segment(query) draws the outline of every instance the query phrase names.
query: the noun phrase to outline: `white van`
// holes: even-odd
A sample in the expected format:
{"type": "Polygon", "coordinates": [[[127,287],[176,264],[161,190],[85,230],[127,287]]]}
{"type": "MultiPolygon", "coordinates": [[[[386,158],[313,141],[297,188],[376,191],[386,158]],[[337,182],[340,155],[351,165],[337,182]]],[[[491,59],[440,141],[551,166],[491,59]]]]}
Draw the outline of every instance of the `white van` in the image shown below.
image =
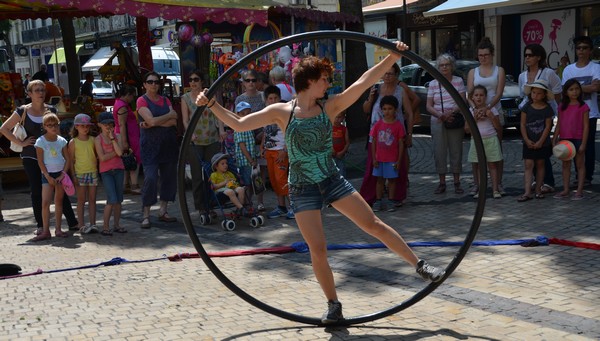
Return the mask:
{"type": "MultiPolygon", "coordinates": [[[[152,46],[151,49],[152,54],[154,71],[161,75],[166,75],[172,82],[175,89],[179,89],[182,83],[181,79],[180,58],[171,47],[152,46]]],[[[115,51],[108,47],[101,47],[82,67],[82,73],[93,72],[98,75],[98,69],[102,66],[114,55],[115,51]]],[[[113,65],[118,65],[118,58],[113,58],[113,65]]],[[[137,65],[138,63],[137,56],[133,55],[132,58],[137,65]]],[[[137,53],[137,47],[133,47],[136,55],[137,53]]]]}

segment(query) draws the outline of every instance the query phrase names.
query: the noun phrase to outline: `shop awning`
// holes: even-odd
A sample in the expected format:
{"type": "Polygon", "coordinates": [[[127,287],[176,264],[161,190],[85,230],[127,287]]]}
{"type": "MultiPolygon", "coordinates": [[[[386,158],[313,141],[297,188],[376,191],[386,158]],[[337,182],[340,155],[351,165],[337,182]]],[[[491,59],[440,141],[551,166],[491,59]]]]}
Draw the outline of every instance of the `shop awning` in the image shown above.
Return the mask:
{"type": "MultiPolygon", "coordinates": [[[[113,56],[116,50],[113,50],[109,47],[101,47],[82,67],[82,72],[97,72],[100,67],[106,64],[109,58],[113,56]]],[[[113,59],[113,64],[117,64],[116,57],[114,61],[113,59]]]]}
{"type": "Polygon", "coordinates": [[[364,15],[369,15],[382,14],[392,12],[397,12],[401,11],[404,4],[409,5],[418,1],[419,0],[387,0],[372,5],[366,6],[362,8],[364,15]]]}
{"type": "MultiPolygon", "coordinates": [[[[49,64],[62,64],[66,63],[66,59],[65,55],[64,48],[60,47],[62,48],[57,48],[52,55],[48,63],[49,64]]],[[[76,53],[78,53],[80,49],[83,45],[81,43],[80,45],[76,45],[76,53]]]]}
{"type": "Polygon", "coordinates": [[[442,4],[422,14],[426,17],[450,14],[494,8],[523,4],[541,1],[542,0],[448,0],[442,4]]]}
{"type": "Polygon", "coordinates": [[[282,5],[281,3],[271,0],[136,0],[75,1],[71,0],[7,0],[0,2],[0,19],[54,18],[65,17],[79,17],[127,14],[138,17],[155,18],[159,17],[168,20],[174,19],[182,21],[194,20],[200,23],[211,21],[217,23],[227,22],[234,24],[243,23],[248,25],[254,23],[267,27],[267,11],[270,6],[282,5]]]}

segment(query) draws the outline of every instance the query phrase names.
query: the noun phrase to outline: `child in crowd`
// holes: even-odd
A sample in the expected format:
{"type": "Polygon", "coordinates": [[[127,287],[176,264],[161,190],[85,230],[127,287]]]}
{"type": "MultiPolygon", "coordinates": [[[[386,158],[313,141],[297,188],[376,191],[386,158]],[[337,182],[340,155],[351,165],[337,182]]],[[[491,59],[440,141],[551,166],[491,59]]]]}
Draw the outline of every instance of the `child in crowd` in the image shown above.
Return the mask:
{"type": "MultiPolygon", "coordinates": [[[[240,181],[243,186],[250,188],[252,179],[252,168],[258,166],[257,158],[258,154],[256,148],[254,133],[251,131],[239,132],[235,131],[234,136],[237,164],[239,171],[240,181]]],[[[241,101],[236,106],[236,112],[241,118],[251,113],[251,105],[247,102],[241,101]]],[[[251,199],[249,198],[247,203],[251,204],[251,199]]]]}
{"type": "Polygon", "coordinates": [[[332,130],[333,150],[332,154],[337,167],[339,170],[342,176],[346,177],[346,172],[345,165],[343,160],[348,150],[350,144],[350,140],[348,131],[345,125],[345,119],[346,115],[345,110],[336,116],[333,126],[332,130]]]}
{"type": "MultiPolygon", "coordinates": [[[[294,219],[295,217],[292,209],[286,207],[286,197],[289,203],[288,191],[288,171],[289,163],[284,134],[277,124],[272,124],[264,128],[263,140],[262,144],[265,149],[265,158],[267,162],[267,168],[271,185],[277,197],[277,207],[266,216],[269,218],[274,218],[286,216],[287,219],[294,219]]],[[[279,87],[270,85],[264,89],[265,102],[267,106],[281,102],[281,91],[279,87]]]]}
{"type": "Polygon", "coordinates": [[[213,172],[210,176],[210,180],[214,190],[217,194],[222,193],[228,197],[235,206],[237,215],[242,215],[244,211],[243,203],[245,202],[245,189],[237,181],[233,173],[228,170],[228,164],[227,162],[228,154],[218,153],[212,157],[211,161],[213,172]]]}
{"type": "MultiPolygon", "coordinates": [[[[389,95],[383,97],[380,102],[380,107],[383,114],[383,119],[374,124],[370,134],[373,140],[371,149],[373,164],[373,176],[377,177],[376,194],[376,200],[373,205],[373,211],[376,212],[387,208],[383,198],[386,180],[388,187],[388,198],[395,198],[396,180],[399,176],[398,171],[404,148],[405,127],[396,119],[396,111],[399,105],[398,99],[394,96],[389,95]]],[[[387,212],[394,212],[396,203],[390,200],[391,205],[387,212]]]]}
{"type": "Polygon", "coordinates": [[[107,199],[103,217],[103,229],[100,233],[104,236],[112,236],[112,232],[122,233],[126,233],[127,229],[120,227],[120,221],[122,206],[124,187],[123,185],[125,168],[121,156],[123,152],[121,145],[121,136],[114,133],[114,129],[115,125],[113,115],[109,112],[104,112],[99,115],[98,122],[102,132],[95,139],[95,148],[99,161],[99,168],[107,199]],[[110,218],[114,210],[114,229],[110,230],[110,218]]]}
{"type": "Polygon", "coordinates": [[[550,132],[552,125],[552,120],[554,112],[547,102],[554,98],[554,94],[550,89],[546,80],[542,79],[538,79],[534,83],[524,85],[524,91],[529,100],[522,109],[521,115],[520,130],[523,140],[523,156],[525,169],[524,176],[524,183],[525,193],[516,200],[519,202],[523,202],[533,199],[531,192],[534,164],[536,168],[535,185],[535,198],[539,199],[543,199],[542,186],[545,172],[544,159],[552,154],[552,149],[550,138],[550,132]]]}
{"type": "MultiPolygon", "coordinates": [[[[470,110],[477,123],[477,126],[481,135],[490,175],[492,180],[493,198],[500,199],[502,195],[499,189],[499,178],[498,170],[499,163],[503,158],[500,143],[498,136],[501,136],[502,126],[499,119],[499,113],[495,107],[489,108],[486,103],[487,95],[487,90],[483,85],[478,85],[473,88],[470,98],[475,106],[470,110]]],[[[479,171],[477,155],[473,138],[472,137],[467,161],[472,163],[473,175],[475,185],[470,192],[476,200],[479,196],[479,189],[477,184],[479,184],[479,171]]],[[[465,125],[465,132],[470,133],[469,125],[465,125]]]]}
{"type": "Polygon", "coordinates": [[[37,139],[34,145],[36,149],[37,160],[42,174],[42,212],[43,228],[42,232],[33,239],[33,241],[41,241],[51,238],[50,229],[50,206],[54,196],[55,210],[55,237],[68,237],[67,233],[61,230],[62,209],[64,192],[64,188],[60,184],[68,171],[70,163],[66,139],[59,135],[59,120],[56,114],[51,113],[43,116],[42,125],[45,133],[37,139]]]}
{"type": "MultiPolygon", "coordinates": [[[[586,172],[585,167],[585,156],[586,144],[581,141],[587,141],[589,132],[589,115],[590,109],[583,99],[583,91],[581,85],[576,79],[573,78],[566,81],[563,87],[562,96],[562,101],[558,111],[558,121],[553,138],[553,146],[560,140],[567,140],[573,143],[577,152],[575,156],[575,162],[577,170],[577,189],[576,194],[570,200],[579,200],[583,199],[583,189],[585,181],[586,172]]],[[[570,198],[569,184],[571,172],[571,160],[564,160],[562,164],[563,191],[556,194],[553,198],[562,199],[570,198]]]]}
{"type": "Polygon", "coordinates": [[[94,137],[89,133],[93,124],[90,117],[86,114],[82,113],[75,116],[74,121],[74,125],[71,132],[72,139],[69,141],[68,148],[71,164],[70,169],[73,182],[77,190],[77,217],[79,224],[79,233],[86,234],[93,232],[99,232],[96,223],[96,197],[98,182],[97,160],[94,143],[94,137]],[[84,224],[84,212],[86,200],[88,202],[89,208],[89,224],[84,224]]]}

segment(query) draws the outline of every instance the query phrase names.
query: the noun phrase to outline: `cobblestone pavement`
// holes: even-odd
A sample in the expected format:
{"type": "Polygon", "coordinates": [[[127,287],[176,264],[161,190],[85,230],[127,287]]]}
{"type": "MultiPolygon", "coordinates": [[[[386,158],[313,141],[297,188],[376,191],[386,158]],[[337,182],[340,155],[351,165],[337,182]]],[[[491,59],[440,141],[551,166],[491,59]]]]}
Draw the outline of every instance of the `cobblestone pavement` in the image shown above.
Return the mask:
{"type": "MultiPolygon", "coordinates": [[[[16,263],[28,274],[42,269],[42,274],[0,281],[2,304],[0,308],[0,340],[322,340],[596,340],[600,339],[600,265],[598,250],[554,245],[527,248],[515,245],[473,247],[453,274],[426,298],[399,313],[368,323],[342,328],[322,328],[288,321],[263,312],[237,297],[216,279],[199,258],[170,263],[164,256],[196,251],[181,223],[164,224],[153,216],[151,230],[139,229],[141,214],[139,196],[125,195],[123,223],[130,233],[111,236],[75,234],[65,239],[56,238],[36,244],[29,242],[34,227],[29,198],[24,189],[11,189],[3,206],[6,221],[0,225],[1,263],[16,263]],[[140,262],[94,267],[116,257],[140,262]]],[[[584,201],[545,199],[518,203],[515,198],[523,192],[521,142],[513,135],[504,142],[505,169],[504,182],[508,195],[498,200],[488,198],[477,240],[527,239],[541,236],[600,244],[600,224],[597,218],[600,184],[586,189],[584,201]]],[[[410,193],[407,203],[396,212],[379,214],[383,219],[401,232],[407,241],[462,241],[470,227],[477,203],[468,194],[456,195],[451,191],[441,195],[432,194],[438,180],[433,167],[430,136],[416,134],[411,152],[410,193]]],[[[288,253],[212,259],[224,274],[243,290],[266,304],[299,315],[319,317],[326,307],[320,289],[313,277],[308,253],[288,253]]],[[[330,251],[330,257],[345,315],[352,316],[371,314],[394,306],[410,298],[426,286],[407,265],[385,249],[330,251]]],[[[200,227],[197,213],[192,213],[196,232],[208,252],[289,245],[302,240],[293,220],[268,219],[264,227],[255,230],[242,220],[234,232],[225,232],[216,224],[200,227]]],[[[330,207],[322,212],[329,244],[338,244],[375,242],[330,207]]],[[[414,250],[432,263],[446,266],[455,256],[459,247],[419,247],[414,250]]],[[[353,144],[349,158],[350,174],[359,174],[364,162],[364,141],[353,144]]],[[[472,182],[470,166],[465,163],[462,186],[467,189],[472,182]]],[[[264,198],[268,208],[274,208],[274,196],[270,193],[264,198]]],[[[554,164],[556,183],[561,184],[560,164],[554,164]]],[[[178,204],[170,206],[170,214],[180,217],[178,204]]],[[[353,179],[354,186],[360,186],[360,179],[353,179]]],[[[99,204],[98,223],[102,216],[99,204]]]]}

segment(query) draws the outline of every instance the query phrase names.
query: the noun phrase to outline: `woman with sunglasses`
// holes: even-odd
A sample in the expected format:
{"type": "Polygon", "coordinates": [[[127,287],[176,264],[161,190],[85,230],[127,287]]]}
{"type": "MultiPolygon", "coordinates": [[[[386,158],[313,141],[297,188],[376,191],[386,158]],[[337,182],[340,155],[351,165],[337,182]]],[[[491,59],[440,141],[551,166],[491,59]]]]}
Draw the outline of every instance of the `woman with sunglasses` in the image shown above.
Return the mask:
{"type": "MultiPolygon", "coordinates": [[[[23,165],[30,187],[32,206],[37,226],[36,235],[40,234],[43,228],[42,209],[42,173],[38,163],[36,151],[34,145],[35,141],[43,134],[42,120],[44,115],[48,113],[57,113],[55,108],[44,103],[46,93],[44,81],[39,80],[29,81],[26,89],[28,97],[31,99],[31,103],[18,107],[15,111],[4,123],[0,128],[0,132],[9,140],[22,146],[23,150],[20,155],[22,160],[23,165]],[[23,141],[19,141],[12,133],[12,128],[21,121],[27,133],[27,138],[23,141]]],[[[73,210],[68,196],[64,195],[62,201],[62,211],[68,223],[69,230],[73,230],[77,229],[78,223],[73,210]]]]}
{"type": "MultiPolygon", "coordinates": [[[[311,56],[304,58],[294,67],[293,78],[297,93],[296,99],[286,103],[275,103],[255,113],[241,117],[223,107],[213,99],[206,97],[206,91],[200,94],[196,101],[198,105],[213,108],[213,112],[228,125],[237,131],[246,131],[276,123],[284,132],[290,160],[289,183],[289,196],[298,226],[309,248],[313,270],[327,301],[328,308],[321,318],[322,324],[334,324],[343,320],[342,306],[338,299],[333,274],[327,258],[327,246],[322,218],[322,208],[329,204],[352,221],[367,233],[381,240],[389,249],[409,263],[425,280],[440,281],[444,275],[444,270],[428,265],[424,260],[420,260],[395,230],[377,217],[366,202],[347,180],[339,174],[332,155],[332,124],[338,114],[346,109],[385,74],[402,55],[391,52],[387,57],[363,74],[359,79],[339,94],[322,101],[330,85],[329,80],[333,73],[333,67],[329,60],[311,56]]],[[[398,41],[396,48],[401,51],[407,50],[408,46],[398,41]]]]}
{"type": "MultiPolygon", "coordinates": [[[[241,102],[248,102],[251,106],[251,113],[256,112],[265,108],[265,103],[261,91],[258,90],[257,85],[259,81],[259,74],[254,70],[247,70],[242,73],[242,77],[244,92],[235,98],[235,107],[241,102]]],[[[267,167],[266,161],[262,155],[263,149],[257,146],[256,150],[261,150],[261,155],[257,156],[256,161],[260,166],[261,174],[264,183],[266,181],[267,167]]],[[[258,145],[262,142],[264,127],[258,127],[254,132],[255,144],[258,145]]],[[[260,212],[265,210],[263,199],[264,192],[257,195],[258,204],[257,207],[260,212]]],[[[254,165],[250,165],[246,159],[243,158],[236,160],[238,167],[247,166],[256,166],[254,165]]]]}
{"type": "MultiPolygon", "coordinates": [[[[202,113],[195,127],[192,137],[192,148],[189,149],[188,160],[191,169],[192,179],[192,190],[195,209],[203,213],[205,209],[202,174],[203,170],[202,166],[202,162],[211,163],[212,156],[221,151],[221,142],[226,136],[223,124],[220,120],[216,118],[210,109],[205,109],[202,113]]],[[[203,89],[203,80],[202,71],[198,69],[191,72],[189,79],[189,85],[191,90],[183,95],[181,103],[183,126],[187,130],[192,116],[196,111],[197,107],[195,100],[203,89]]]]}
{"type": "MultiPolygon", "coordinates": [[[[524,47],[524,58],[526,70],[521,73],[518,78],[518,83],[520,91],[520,98],[523,99],[518,106],[521,111],[529,100],[525,93],[525,86],[533,83],[537,80],[542,79],[546,81],[552,93],[554,93],[554,99],[547,101],[554,113],[555,118],[558,113],[558,108],[557,101],[559,101],[562,93],[562,88],[561,81],[557,74],[551,68],[547,67],[546,60],[547,55],[544,47],[538,44],[530,44],[524,47]]],[[[541,193],[546,194],[554,192],[555,181],[550,157],[545,157],[545,163],[544,183],[541,188],[541,193]]]]}
{"type": "Polygon", "coordinates": [[[176,191],[176,172],[179,147],[176,134],[177,114],[168,98],[160,95],[161,82],[159,74],[153,71],[145,74],[143,85],[146,93],[137,99],[137,108],[141,123],[140,145],[142,163],[144,170],[144,182],[142,188],[143,218],[141,228],[151,228],[149,219],[151,206],[157,203],[157,194],[160,194],[160,206],[158,220],[165,222],[174,222],[178,220],[167,213],[168,201],[175,201],[176,191]]]}

